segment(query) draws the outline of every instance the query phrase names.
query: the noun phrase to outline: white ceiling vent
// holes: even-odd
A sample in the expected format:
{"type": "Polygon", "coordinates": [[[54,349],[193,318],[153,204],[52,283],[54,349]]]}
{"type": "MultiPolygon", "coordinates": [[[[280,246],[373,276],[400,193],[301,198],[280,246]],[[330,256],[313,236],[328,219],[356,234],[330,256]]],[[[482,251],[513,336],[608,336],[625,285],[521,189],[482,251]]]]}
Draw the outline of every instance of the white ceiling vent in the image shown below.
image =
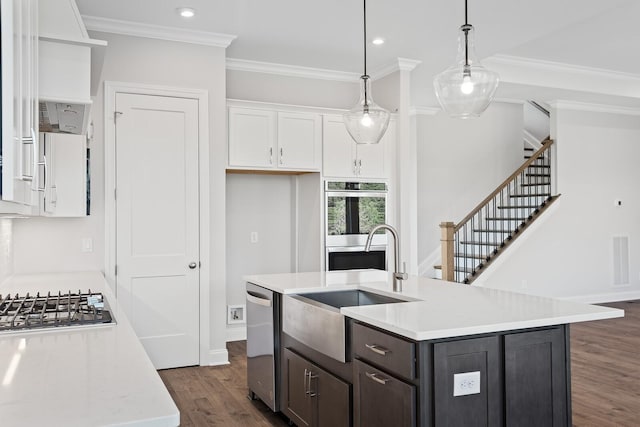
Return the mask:
{"type": "Polygon", "coordinates": [[[629,284],[629,240],[628,236],[613,236],[613,268],[614,274],[613,285],[616,286],[629,284]]]}

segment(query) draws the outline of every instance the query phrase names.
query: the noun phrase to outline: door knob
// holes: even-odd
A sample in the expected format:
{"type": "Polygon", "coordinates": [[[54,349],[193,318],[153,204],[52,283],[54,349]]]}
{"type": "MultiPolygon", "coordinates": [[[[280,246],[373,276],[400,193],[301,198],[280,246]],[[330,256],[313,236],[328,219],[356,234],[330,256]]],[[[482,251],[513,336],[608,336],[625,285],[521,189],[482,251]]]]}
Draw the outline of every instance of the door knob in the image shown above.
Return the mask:
{"type": "Polygon", "coordinates": [[[197,267],[197,263],[196,262],[192,262],[187,266],[191,269],[195,269],[197,267]]]}

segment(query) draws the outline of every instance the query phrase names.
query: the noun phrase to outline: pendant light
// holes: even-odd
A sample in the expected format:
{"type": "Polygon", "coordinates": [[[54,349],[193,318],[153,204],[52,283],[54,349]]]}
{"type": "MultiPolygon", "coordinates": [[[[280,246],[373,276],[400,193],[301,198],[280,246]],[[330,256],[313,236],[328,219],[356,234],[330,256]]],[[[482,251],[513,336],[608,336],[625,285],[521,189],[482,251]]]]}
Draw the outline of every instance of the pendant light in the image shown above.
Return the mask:
{"type": "Polygon", "coordinates": [[[364,5],[363,9],[364,25],[364,72],[361,78],[360,98],[358,102],[353,108],[343,115],[343,120],[349,133],[356,143],[361,144],[375,144],[379,142],[386,131],[390,120],[390,113],[386,110],[376,104],[371,97],[371,84],[370,77],[367,73],[367,46],[366,23],[366,0],[363,0],[364,5]]]}
{"type": "Polygon", "coordinates": [[[475,52],[474,29],[472,25],[468,24],[467,11],[467,0],[465,0],[465,24],[461,26],[458,41],[458,54],[455,63],[450,67],[435,77],[434,86],[437,98],[443,109],[452,117],[461,118],[476,117],[486,110],[492,100],[498,85],[499,79],[498,74],[483,67],[478,60],[475,52]]]}

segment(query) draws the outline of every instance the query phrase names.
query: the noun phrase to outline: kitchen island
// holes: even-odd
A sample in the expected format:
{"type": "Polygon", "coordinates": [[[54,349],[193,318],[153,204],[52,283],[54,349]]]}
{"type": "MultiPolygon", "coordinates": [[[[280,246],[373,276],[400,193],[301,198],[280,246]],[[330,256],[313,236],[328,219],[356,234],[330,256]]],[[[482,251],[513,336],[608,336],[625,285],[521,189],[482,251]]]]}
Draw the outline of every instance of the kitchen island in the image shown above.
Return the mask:
{"type": "Polygon", "coordinates": [[[279,335],[279,375],[277,379],[280,410],[298,425],[326,425],[325,412],[333,407],[332,424],[362,426],[391,425],[397,426],[482,425],[492,426],[529,425],[570,426],[571,422],[569,324],[624,316],[621,310],[442,281],[414,276],[404,281],[402,291],[394,292],[390,273],[372,270],[341,272],[322,272],[247,276],[246,281],[277,293],[283,302],[274,304],[285,327],[275,332],[279,335]],[[330,356],[312,338],[287,331],[289,300],[316,294],[342,290],[361,290],[397,299],[401,302],[339,307],[339,312],[345,319],[345,359],[339,360],[330,356]],[[342,414],[336,422],[335,411],[342,414]]]}
{"type": "Polygon", "coordinates": [[[84,291],[101,292],[106,298],[106,309],[110,310],[115,322],[106,324],[0,333],[0,426],[15,426],[58,425],[83,427],[90,426],[118,426],[172,427],[180,424],[179,412],[163,383],[101,274],[96,272],[33,275],[9,277],[0,287],[0,294],[15,293],[45,294],[49,291],[84,291]]]}

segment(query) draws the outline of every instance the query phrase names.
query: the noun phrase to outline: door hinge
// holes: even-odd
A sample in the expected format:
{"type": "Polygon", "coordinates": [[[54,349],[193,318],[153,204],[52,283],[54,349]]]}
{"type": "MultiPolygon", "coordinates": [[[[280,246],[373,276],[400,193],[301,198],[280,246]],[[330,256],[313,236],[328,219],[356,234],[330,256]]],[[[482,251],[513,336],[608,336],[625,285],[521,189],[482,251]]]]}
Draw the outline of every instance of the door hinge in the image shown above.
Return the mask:
{"type": "Polygon", "coordinates": [[[123,112],[118,111],[114,111],[114,117],[113,115],[114,123],[115,123],[118,116],[123,114],[123,112]]]}
{"type": "Polygon", "coordinates": [[[117,200],[117,189],[114,189],[114,200],[117,200]]]}
{"type": "Polygon", "coordinates": [[[114,267],[114,275],[117,276],[118,272],[118,267],[116,264],[114,267]]]}

